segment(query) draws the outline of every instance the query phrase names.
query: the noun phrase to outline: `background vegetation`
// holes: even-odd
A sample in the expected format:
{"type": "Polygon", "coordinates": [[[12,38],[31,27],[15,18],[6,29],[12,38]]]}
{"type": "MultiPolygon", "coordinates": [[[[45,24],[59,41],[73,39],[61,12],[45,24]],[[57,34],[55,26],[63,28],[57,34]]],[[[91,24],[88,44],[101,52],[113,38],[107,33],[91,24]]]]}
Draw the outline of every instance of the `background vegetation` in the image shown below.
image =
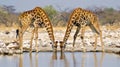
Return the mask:
{"type": "MultiPolygon", "coordinates": [[[[105,8],[93,7],[89,7],[91,8],[86,8],[86,9],[91,11],[95,13],[99,18],[101,26],[102,25],[112,25],[117,24],[115,25],[120,25],[120,12],[119,8],[118,10],[116,10],[112,8],[105,8]]],[[[18,21],[18,17],[20,13],[16,13],[15,10],[17,10],[13,7],[15,6],[8,6],[2,5],[4,6],[0,6],[0,26],[10,27],[14,26],[18,26],[19,25],[18,21]]],[[[43,8],[48,15],[54,27],[55,26],[66,26],[66,24],[69,18],[69,16],[72,10],[66,10],[66,9],[62,11],[59,11],[55,9],[52,5],[48,5],[50,6],[46,6],[43,8]]]]}

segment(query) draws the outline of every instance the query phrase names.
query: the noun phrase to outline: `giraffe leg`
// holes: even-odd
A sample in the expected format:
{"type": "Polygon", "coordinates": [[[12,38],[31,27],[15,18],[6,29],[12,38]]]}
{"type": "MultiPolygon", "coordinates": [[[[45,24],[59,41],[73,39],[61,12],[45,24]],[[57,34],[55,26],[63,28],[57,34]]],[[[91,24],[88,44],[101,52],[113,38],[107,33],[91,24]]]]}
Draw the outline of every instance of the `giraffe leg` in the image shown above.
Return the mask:
{"type": "Polygon", "coordinates": [[[80,27],[77,27],[77,29],[74,35],[73,45],[73,49],[71,50],[74,50],[74,47],[77,36],[80,30],[80,27]]]}
{"type": "Polygon", "coordinates": [[[102,51],[104,52],[104,46],[102,38],[102,32],[100,30],[100,39],[102,47],[102,51]]]}
{"type": "Polygon", "coordinates": [[[38,43],[37,45],[38,37],[38,27],[35,27],[35,44],[36,52],[38,52],[38,43]]]}
{"type": "Polygon", "coordinates": [[[83,52],[86,52],[86,46],[85,48],[84,38],[85,28],[84,26],[81,30],[81,36],[83,48],[82,46],[83,49],[83,52]]]}
{"type": "Polygon", "coordinates": [[[95,42],[94,47],[94,51],[96,51],[97,45],[97,40],[98,36],[95,32],[95,42]]]}
{"type": "Polygon", "coordinates": [[[32,51],[32,42],[34,37],[35,27],[32,32],[32,34],[30,44],[30,54],[32,51]]]}
{"type": "Polygon", "coordinates": [[[20,30],[19,37],[19,46],[20,44],[19,48],[21,51],[22,53],[23,51],[23,45],[22,47],[23,41],[22,42],[23,38],[22,30],[20,30]]]}
{"type": "Polygon", "coordinates": [[[23,52],[23,35],[26,30],[29,26],[27,24],[26,26],[22,26],[19,30],[19,43],[21,52],[23,52]]]}

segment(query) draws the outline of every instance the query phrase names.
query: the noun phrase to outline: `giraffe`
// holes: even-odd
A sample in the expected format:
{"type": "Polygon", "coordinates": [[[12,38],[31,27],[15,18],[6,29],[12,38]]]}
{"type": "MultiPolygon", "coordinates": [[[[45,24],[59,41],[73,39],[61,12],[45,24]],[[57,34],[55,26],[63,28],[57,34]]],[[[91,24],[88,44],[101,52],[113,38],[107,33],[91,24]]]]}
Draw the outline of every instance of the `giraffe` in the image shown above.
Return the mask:
{"type": "Polygon", "coordinates": [[[32,41],[34,37],[35,34],[35,42],[36,46],[35,44],[36,50],[37,53],[38,51],[37,45],[38,37],[38,27],[39,25],[43,25],[46,29],[48,33],[49,37],[52,42],[52,44],[53,50],[57,50],[57,42],[55,42],[54,34],[52,25],[47,15],[43,9],[39,7],[36,7],[31,10],[26,11],[22,13],[19,17],[20,25],[19,30],[19,34],[18,39],[19,37],[19,43],[20,47],[19,47],[22,52],[23,50],[23,44],[22,46],[23,40],[23,35],[28,27],[32,24],[34,25],[34,29],[32,30],[32,34],[30,44],[30,53],[32,50],[32,41]]]}
{"type": "Polygon", "coordinates": [[[84,42],[84,39],[83,41],[84,37],[85,27],[88,26],[92,29],[91,30],[95,33],[95,43],[94,48],[95,52],[96,50],[97,45],[96,47],[97,41],[98,34],[100,37],[100,39],[102,47],[102,51],[104,51],[104,46],[102,38],[102,31],[100,29],[99,23],[98,19],[96,15],[90,11],[80,8],[75,8],[77,9],[74,9],[68,21],[67,28],[62,42],[60,42],[60,45],[61,49],[65,48],[66,45],[65,44],[68,39],[68,38],[73,27],[74,26],[78,27],[77,28],[73,38],[73,49],[74,51],[74,47],[77,36],[81,28],[81,37],[83,45],[83,49],[84,53],[86,50],[84,42]]]}

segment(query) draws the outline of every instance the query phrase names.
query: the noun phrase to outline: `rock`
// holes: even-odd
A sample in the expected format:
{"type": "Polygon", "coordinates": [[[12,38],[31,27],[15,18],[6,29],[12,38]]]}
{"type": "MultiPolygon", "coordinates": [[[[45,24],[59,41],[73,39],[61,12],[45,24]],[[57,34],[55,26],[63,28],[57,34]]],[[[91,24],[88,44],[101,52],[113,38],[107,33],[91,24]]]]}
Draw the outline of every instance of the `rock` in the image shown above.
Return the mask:
{"type": "Polygon", "coordinates": [[[15,50],[16,55],[17,54],[19,54],[24,53],[20,50],[15,50]]]}
{"type": "Polygon", "coordinates": [[[13,50],[9,50],[9,55],[13,55],[14,54],[13,50]]]}
{"type": "Polygon", "coordinates": [[[8,43],[7,47],[5,48],[12,49],[18,49],[19,47],[18,42],[14,41],[15,42],[8,43]]]}

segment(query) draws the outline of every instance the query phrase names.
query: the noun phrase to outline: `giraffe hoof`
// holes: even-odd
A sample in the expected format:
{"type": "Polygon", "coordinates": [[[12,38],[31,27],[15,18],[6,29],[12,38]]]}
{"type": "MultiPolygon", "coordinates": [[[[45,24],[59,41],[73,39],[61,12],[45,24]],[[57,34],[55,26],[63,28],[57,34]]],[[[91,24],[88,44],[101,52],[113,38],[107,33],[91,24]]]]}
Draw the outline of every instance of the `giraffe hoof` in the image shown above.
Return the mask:
{"type": "Polygon", "coordinates": [[[95,47],[93,51],[96,52],[96,48],[95,47]]]}
{"type": "Polygon", "coordinates": [[[40,51],[36,50],[37,53],[40,51]]]}
{"type": "Polygon", "coordinates": [[[86,52],[86,49],[83,49],[83,52],[86,52]]]}
{"type": "Polygon", "coordinates": [[[102,48],[102,52],[105,52],[104,48],[103,50],[102,48]]]}
{"type": "Polygon", "coordinates": [[[81,47],[81,49],[84,51],[82,52],[86,52],[86,48],[85,47],[81,47]]]}
{"type": "Polygon", "coordinates": [[[74,52],[74,47],[72,47],[72,52],[74,52]]]}
{"type": "Polygon", "coordinates": [[[87,51],[86,48],[83,48],[83,52],[86,52],[87,51]]]}

